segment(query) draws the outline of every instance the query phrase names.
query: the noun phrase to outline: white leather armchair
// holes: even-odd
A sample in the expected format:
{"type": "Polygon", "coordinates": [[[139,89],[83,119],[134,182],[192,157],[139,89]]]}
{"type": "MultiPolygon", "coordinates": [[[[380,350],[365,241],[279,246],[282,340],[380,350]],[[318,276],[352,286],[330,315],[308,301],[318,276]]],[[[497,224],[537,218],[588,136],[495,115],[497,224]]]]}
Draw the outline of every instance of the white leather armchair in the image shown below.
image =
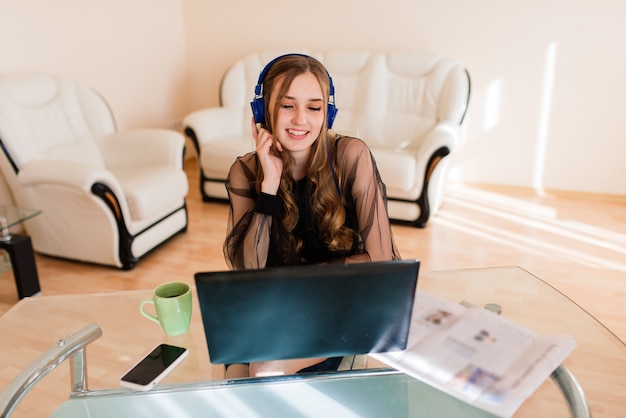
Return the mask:
{"type": "Polygon", "coordinates": [[[104,98],[91,88],[66,78],[39,74],[22,74],[0,76],[0,169],[10,192],[13,203],[21,207],[38,209],[43,212],[23,226],[31,237],[35,251],[52,256],[131,269],[141,257],[177,233],[185,231],[187,227],[186,197],[188,192],[188,183],[183,167],[184,136],[172,130],[160,129],[142,129],[117,132],[112,112],[104,98]]]}
{"type": "Polygon", "coordinates": [[[199,160],[201,193],[205,201],[227,199],[224,181],[229,169],[236,157],[254,149],[250,128],[251,111],[249,106],[259,74],[267,62],[279,55],[289,52],[304,53],[318,58],[327,68],[335,84],[335,101],[339,111],[333,127],[338,132],[359,136],[370,146],[387,189],[390,219],[423,227],[441,205],[447,165],[446,157],[457,147],[470,96],[470,77],[461,62],[436,55],[414,52],[400,52],[380,53],[353,51],[308,52],[304,51],[267,51],[248,55],[238,61],[224,74],[220,89],[220,107],[199,110],[188,115],[183,122],[185,132],[195,145],[199,160]]]}

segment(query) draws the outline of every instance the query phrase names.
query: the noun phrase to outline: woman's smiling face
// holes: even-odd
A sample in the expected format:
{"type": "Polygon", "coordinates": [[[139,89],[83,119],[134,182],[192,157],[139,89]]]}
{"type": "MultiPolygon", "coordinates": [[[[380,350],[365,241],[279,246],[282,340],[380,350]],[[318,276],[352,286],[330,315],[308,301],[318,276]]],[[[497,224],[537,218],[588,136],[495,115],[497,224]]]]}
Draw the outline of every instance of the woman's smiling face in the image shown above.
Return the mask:
{"type": "Polygon", "coordinates": [[[307,72],[295,77],[284,97],[276,97],[271,100],[278,100],[278,107],[270,106],[270,108],[276,108],[278,113],[273,133],[284,149],[288,149],[295,159],[307,157],[311,147],[320,134],[325,119],[325,105],[321,86],[314,74],[307,72]]]}

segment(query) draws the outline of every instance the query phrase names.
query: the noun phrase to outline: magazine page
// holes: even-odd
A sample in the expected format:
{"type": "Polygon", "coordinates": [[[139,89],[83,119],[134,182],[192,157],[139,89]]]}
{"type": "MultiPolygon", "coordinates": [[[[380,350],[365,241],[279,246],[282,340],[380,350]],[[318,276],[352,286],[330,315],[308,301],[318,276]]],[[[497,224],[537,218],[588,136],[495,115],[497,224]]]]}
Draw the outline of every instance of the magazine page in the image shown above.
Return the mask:
{"type": "Polygon", "coordinates": [[[532,394],[575,347],[575,341],[570,336],[542,336],[505,318],[482,308],[468,308],[426,292],[418,291],[412,318],[407,349],[403,351],[371,354],[375,358],[387,364],[464,401],[497,415],[507,417],[514,413],[528,396],[532,394]]]}

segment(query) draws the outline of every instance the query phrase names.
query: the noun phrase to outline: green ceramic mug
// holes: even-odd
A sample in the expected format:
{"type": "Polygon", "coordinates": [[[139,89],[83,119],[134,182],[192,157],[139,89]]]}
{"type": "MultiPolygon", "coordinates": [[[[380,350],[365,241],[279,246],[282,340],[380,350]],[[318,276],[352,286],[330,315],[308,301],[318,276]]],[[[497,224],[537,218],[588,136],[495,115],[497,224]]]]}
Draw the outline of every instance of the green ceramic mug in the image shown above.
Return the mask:
{"type": "Polygon", "coordinates": [[[161,325],[166,335],[173,336],[183,334],[187,332],[190,324],[192,309],[192,300],[190,287],[186,283],[180,282],[169,282],[158,286],[154,291],[153,298],[144,300],[141,303],[139,309],[142,315],[151,320],[161,325]],[[144,306],[148,304],[154,305],[156,312],[156,316],[145,311],[144,306]]]}

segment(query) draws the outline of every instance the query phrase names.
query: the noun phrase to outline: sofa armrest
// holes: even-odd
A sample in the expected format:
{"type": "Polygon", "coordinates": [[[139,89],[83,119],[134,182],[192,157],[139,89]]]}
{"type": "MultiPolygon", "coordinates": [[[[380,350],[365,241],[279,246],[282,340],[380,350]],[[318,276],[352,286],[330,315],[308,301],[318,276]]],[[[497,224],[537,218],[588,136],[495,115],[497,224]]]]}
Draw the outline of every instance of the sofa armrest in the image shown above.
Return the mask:
{"type": "Polygon", "coordinates": [[[421,141],[406,141],[400,144],[395,150],[399,151],[403,150],[415,153],[418,160],[426,163],[431,156],[439,149],[445,147],[451,152],[455,149],[458,144],[460,135],[460,127],[449,122],[440,122],[430,131],[426,135],[421,141]]]}
{"type": "Polygon", "coordinates": [[[45,160],[36,160],[30,162],[22,167],[18,173],[17,179],[25,188],[34,187],[45,184],[62,186],[81,190],[86,193],[91,194],[92,185],[96,183],[101,183],[106,185],[118,196],[124,196],[122,188],[118,181],[111,172],[103,168],[84,163],[61,161],[45,160]]]}
{"type": "Polygon", "coordinates": [[[251,124],[251,120],[245,122],[246,113],[238,109],[219,107],[213,107],[193,112],[186,116],[183,121],[183,129],[187,132],[188,129],[193,130],[196,140],[201,144],[208,142],[214,139],[232,136],[243,135],[244,131],[243,127],[251,124]]]}
{"type": "Polygon", "coordinates": [[[115,167],[139,165],[166,165],[182,169],[185,138],[181,133],[168,129],[135,129],[114,133],[99,139],[98,143],[107,167],[115,167]]]}

